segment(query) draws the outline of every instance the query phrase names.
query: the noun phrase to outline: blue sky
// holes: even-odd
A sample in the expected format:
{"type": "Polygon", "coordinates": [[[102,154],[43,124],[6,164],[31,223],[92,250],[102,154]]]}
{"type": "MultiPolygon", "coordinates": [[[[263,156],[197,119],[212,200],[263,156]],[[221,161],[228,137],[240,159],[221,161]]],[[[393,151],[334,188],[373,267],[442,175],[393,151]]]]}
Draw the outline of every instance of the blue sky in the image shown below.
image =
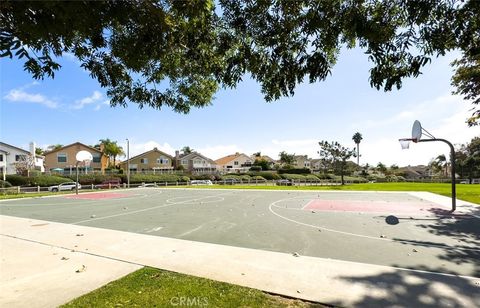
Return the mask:
{"type": "Polygon", "coordinates": [[[79,141],[86,144],[95,144],[99,139],[108,138],[118,141],[126,149],[125,137],[131,141],[130,151],[132,155],[157,147],[173,155],[175,150],[187,145],[214,159],[236,152],[251,154],[258,151],[276,158],[280,151],[308,155],[316,159],[319,140],[338,141],[351,148],[355,146],[351,138],[357,130],[365,137],[360,146],[362,163],[375,164],[379,163],[405,165],[427,164],[431,158],[448,153],[448,148],[442,144],[413,144],[408,151],[402,151],[397,140],[402,137],[410,137],[412,122],[417,119],[435,136],[449,139],[454,143],[464,143],[480,135],[480,127],[468,128],[465,122],[472,106],[459,97],[451,95],[450,79],[453,69],[448,65],[454,58],[453,54],[433,60],[420,77],[404,81],[402,89],[389,92],[378,91],[370,87],[368,80],[370,64],[360,49],[344,50],[328,81],[311,84],[306,83],[297,87],[295,96],[270,103],[265,102],[257,83],[246,76],[236,89],[219,91],[212,106],[193,110],[187,115],[177,114],[168,109],[156,110],[150,108],[138,109],[134,103],[126,108],[120,107],[110,108],[105,90],[83,70],[72,56],[67,55],[61,59],[62,69],[56,73],[55,79],[36,81],[23,71],[22,62],[1,58],[0,119],[0,141],[26,148],[31,140],[44,147],[52,144],[67,144],[79,141]]]}

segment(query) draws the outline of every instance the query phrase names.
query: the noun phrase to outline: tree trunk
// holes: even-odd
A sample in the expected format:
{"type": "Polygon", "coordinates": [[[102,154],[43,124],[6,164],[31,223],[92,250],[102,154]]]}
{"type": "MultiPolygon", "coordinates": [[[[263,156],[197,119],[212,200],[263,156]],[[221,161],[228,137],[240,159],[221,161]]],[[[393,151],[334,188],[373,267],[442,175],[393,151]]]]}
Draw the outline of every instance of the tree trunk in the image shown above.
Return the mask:
{"type": "Polygon", "coordinates": [[[340,169],[341,175],[341,184],[343,187],[344,183],[344,163],[342,160],[341,165],[341,171],[340,169]]]}
{"type": "Polygon", "coordinates": [[[359,143],[357,143],[357,165],[360,166],[359,161],[360,154],[359,153],[359,143]]]}

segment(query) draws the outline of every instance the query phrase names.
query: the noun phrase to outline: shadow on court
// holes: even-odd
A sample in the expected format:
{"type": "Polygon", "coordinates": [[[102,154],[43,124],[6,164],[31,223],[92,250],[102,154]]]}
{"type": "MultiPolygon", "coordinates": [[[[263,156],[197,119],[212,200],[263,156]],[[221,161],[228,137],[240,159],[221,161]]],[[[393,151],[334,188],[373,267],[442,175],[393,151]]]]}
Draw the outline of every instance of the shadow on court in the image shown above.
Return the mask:
{"type": "MultiPolygon", "coordinates": [[[[443,276],[438,283],[438,275],[435,283],[431,282],[431,274],[419,272],[395,271],[396,272],[360,277],[341,277],[341,279],[353,284],[359,284],[375,288],[376,293],[367,295],[355,302],[354,307],[452,307],[472,307],[480,302],[480,286],[475,284],[473,280],[461,280],[454,276],[443,276]]],[[[331,303],[338,306],[342,303],[331,303]]],[[[444,269],[437,269],[438,273],[444,269]]]]}

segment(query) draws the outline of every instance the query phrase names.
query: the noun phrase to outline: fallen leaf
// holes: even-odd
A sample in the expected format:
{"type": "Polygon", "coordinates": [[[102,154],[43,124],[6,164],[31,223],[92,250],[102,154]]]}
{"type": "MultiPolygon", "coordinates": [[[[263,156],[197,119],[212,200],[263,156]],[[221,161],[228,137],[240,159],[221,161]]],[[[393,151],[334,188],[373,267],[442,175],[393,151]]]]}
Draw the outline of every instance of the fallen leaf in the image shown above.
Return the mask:
{"type": "Polygon", "coordinates": [[[83,264],[81,268],[76,270],[75,272],[78,273],[84,272],[86,270],[86,266],[84,265],[83,264]]]}

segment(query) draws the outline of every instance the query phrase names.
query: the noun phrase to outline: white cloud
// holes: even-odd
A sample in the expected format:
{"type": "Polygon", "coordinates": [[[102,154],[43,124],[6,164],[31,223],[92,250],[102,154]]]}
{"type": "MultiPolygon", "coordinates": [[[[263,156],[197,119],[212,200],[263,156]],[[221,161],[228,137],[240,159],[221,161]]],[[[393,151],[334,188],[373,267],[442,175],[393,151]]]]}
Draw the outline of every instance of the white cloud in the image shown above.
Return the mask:
{"type": "Polygon", "coordinates": [[[70,108],[77,109],[81,109],[88,105],[98,102],[103,97],[102,93],[98,91],[94,91],[92,95],[81,99],[76,101],[74,105],[70,108]]]}
{"type": "MultiPolygon", "coordinates": [[[[23,102],[39,104],[53,109],[58,107],[58,103],[50,99],[45,96],[40,94],[36,94],[28,93],[23,90],[24,86],[23,88],[15,89],[10,90],[8,94],[4,96],[4,99],[14,102],[23,102]]],[[[30,85],[25,86],[29,87],[30,85]]],[[[34,85],[36,84],[31,84],[34,85]]]]}

